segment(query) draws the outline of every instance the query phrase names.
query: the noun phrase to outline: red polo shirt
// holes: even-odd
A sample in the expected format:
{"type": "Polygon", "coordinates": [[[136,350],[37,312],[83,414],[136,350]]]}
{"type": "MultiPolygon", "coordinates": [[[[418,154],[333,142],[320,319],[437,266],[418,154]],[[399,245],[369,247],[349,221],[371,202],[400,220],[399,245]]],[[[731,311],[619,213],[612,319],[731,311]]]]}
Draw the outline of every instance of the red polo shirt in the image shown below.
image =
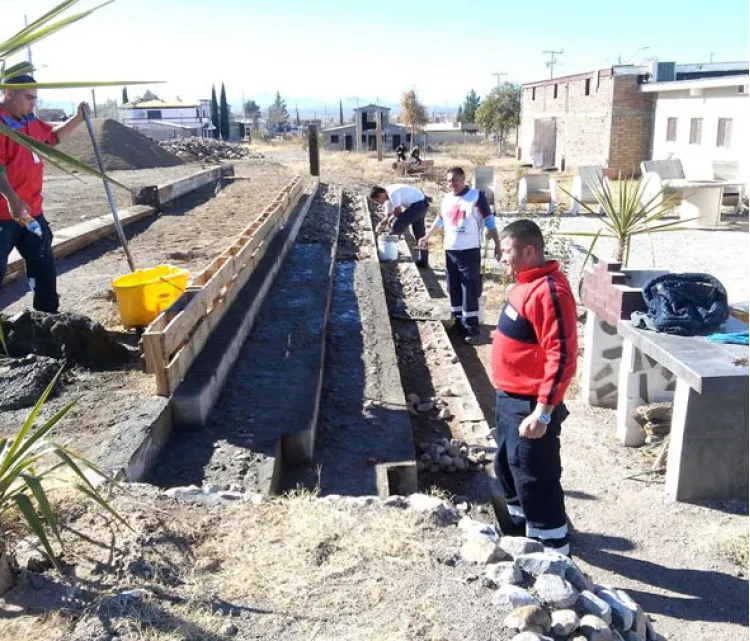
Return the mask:
{"type": "MultiPolygon", "coordinates": [[[[42,214],[43,163],[41,157],[4,135],[0,134],[0,165],[7,175],[9,183],[15,192],[30,208],[32,216],[36,217],[42,214]]],[[[26,134],[34,139],[52,146],[56,145],[56,138],[50,125],[32,115],[19,119],[14,118],[0,104],[0,123],[20,133],[26,134]]],[[[0,197],[0,220],[12,220],[8,205],[4,197],[0,197]]]]}

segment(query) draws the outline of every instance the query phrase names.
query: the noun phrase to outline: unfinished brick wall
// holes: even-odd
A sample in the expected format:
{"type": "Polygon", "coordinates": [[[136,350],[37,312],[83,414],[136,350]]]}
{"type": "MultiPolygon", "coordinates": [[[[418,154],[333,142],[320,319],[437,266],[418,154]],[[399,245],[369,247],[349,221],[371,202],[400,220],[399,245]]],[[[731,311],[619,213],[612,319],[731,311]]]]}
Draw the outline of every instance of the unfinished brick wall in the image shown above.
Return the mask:
{"type": "Polygon", "coordinates": [[[614,77],[614,95],[609,160],[609,166],[616,172],[620,172],[624,175],[640,175],[640,162],[650,158],[651,152],[654,105],[654,94],[640,93],[637,75],[624,75],[614,77]]]}
{"type": "Polygon", "coordinates": [[[589,73],[559,78],[525,85],[523,91],[521,136],[522,156],[524,160],[531,160],[531,147],[535,119],[557,118],[556,133],[555,165],[560,168],[564,156],[567,169],[583,165],[602,165],[609,160],[614,80],[610,68],[589,73]],[[588,79],[589,95],[585,94],[588,79]],[[557,85],[557,99],[555,95],[555,85],[557,85]]]}

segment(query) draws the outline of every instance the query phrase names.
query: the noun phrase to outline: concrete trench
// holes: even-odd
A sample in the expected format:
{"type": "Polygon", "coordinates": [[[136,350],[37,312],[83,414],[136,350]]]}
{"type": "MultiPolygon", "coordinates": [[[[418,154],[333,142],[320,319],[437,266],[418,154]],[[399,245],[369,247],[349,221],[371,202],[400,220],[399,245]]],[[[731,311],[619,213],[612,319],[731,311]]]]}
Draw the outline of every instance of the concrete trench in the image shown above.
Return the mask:
{"type": "Polygon", "coordinates": [[[239,354],[218,401],[203,428],[175,422],[170,438],[146,480],[163,487],[210,484],[237,490],[274,494],[300,485],[310,488],[320,486],[320,492],[355,495],[415,492],[417,484],[412,435],[387,316],[375,247],[368,232],[368,212],[359,196],[345,193],[331,185],[321,185],[296,239],[239,354]]]}

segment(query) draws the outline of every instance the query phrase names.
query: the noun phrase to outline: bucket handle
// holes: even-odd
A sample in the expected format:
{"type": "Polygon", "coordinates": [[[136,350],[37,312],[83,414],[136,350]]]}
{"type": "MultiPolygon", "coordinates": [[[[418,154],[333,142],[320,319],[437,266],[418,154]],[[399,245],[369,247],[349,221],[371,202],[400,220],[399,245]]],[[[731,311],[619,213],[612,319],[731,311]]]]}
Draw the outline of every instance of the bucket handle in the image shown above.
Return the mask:
{"type": "Polygon", "coordinates": [[[183,293],[187,290],[186,289],[182,288],[163,277],[159,277],[159,281],[160,280],[169,285],[181,292],[179,293],[183,293]]]}

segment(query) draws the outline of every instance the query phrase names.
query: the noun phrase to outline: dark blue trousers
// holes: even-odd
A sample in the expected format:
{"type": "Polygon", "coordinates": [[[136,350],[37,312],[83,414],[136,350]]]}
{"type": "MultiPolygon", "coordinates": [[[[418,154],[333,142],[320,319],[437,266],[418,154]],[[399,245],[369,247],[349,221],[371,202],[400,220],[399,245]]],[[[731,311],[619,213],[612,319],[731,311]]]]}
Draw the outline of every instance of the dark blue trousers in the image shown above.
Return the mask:
{"type": "Polygon", "coordinates": [[[457,322],[461,322],[466,328],[479,328],[479,298],[482,293],[481,264],[481,248],[473,248],[462,250],[446,250],[446,278],[452,313],[457,322]]]}
{"type": "Polygon", "coordinates": [[[35,310],[51,313],[57,313],[59,308],[59,298],[56,288],[56,268],[52,245],[53,234],[44,216],[40,215],[36,219],[42,230],[43,234],[41,238],[28,230],[22,225],[14,221],[0,220],[0,287],[3,280],[7,266],[8,258],[13,248],[16,248],[26,263],[27,276],[29,285],[33,292],[33,306],[35,310]]]}
{"type": "MultiPolygon", "coordinates": [[[[406,208],[399,216],[395,217],[391,225],[391,234],[396,235],[402,235],[410,225],[416,242],[426,235],[425,222],[425,218],[428,211],[428,201],[424,200],[413,204],[406,208]]],[[[427,267],[429,251],[425,250],[418,250],[418,259],[421,264],[427,267]]]]}
{"type": "Polygon", "coordinates": [[[511,517],[517,525],[525,524],[527,536],[538,540],[548,547],[556,549],[564,554],[569,554],[567,522],[561,480],[560,439],[561,425],[569,413],[564,404],[557,405],[552,414],[552,419],[544,436],[538,439],[520,438],[518,431],[521,422],[534,411],[537,398],[512,394],[499,390],[496,394],[496,440],[498,448],[494,463],[495,472],[503,493],[511,517]]]}

